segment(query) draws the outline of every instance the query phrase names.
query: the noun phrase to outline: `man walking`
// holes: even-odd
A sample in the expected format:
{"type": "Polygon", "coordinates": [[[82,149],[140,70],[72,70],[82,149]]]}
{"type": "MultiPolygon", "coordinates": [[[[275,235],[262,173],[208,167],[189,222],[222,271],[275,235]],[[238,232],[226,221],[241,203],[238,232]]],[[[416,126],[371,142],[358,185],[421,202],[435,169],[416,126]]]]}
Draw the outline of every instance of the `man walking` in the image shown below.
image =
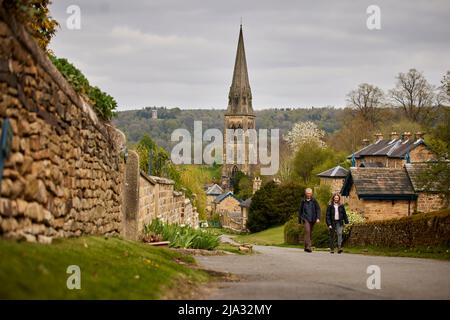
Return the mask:
{"type": "Polygon", "coordinates": [[[305,191],[305,198],[301,200],[299,211],[299,223],[304,223],[304,244],[306,252],[312,252],[311,247],[311,239],[313,228],[315,223],[320,223],[320,214],[321,210],[318,202],[313,196],[313,192],[311,188],[307,188],[305,191]]]}

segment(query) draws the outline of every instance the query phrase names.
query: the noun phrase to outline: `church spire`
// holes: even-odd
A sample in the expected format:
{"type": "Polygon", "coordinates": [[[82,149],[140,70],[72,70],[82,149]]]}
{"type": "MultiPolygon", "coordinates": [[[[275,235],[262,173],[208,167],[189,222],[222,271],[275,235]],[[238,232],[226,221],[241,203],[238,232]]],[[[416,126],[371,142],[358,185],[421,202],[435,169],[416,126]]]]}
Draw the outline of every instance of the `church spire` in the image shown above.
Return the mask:
{"type": "Polygon", "coordinates": [[[234,69],[232,83],[230,88],[229,97],[229,101],[227,113],[238,114],[253,114],[251,90],[250,86],[249,81],[246,58],[245,53],[243,33],[241,23],[237,49],[234,69]]]}

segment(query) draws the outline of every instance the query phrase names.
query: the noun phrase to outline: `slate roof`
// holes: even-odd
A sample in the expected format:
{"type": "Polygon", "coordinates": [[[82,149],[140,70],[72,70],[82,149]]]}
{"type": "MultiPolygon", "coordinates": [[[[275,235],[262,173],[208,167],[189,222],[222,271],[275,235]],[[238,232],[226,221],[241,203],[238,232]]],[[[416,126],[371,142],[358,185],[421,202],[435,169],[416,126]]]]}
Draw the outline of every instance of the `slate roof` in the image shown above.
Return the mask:
{"type": "Polygon", "coordinates": [[[234,198],[239,202],[242,202],[237,198],[235,197],[231,191],[229,191],[227,192],[222,194],[218,196],[214,199],[214,203],[218,204],[219,203],[221,202],[228,197],[231,196],[234,198]]]}
{"type": "MultiPolygon", "coordinates": [[[[424,192],[424,191],[433,193],[434,192],[438,192],[439,189],[434,184],[433,182],[428,183],[426,186],[420,183],[422,172],[431,164],[429,163],[416,163],[412,164],[405,164],[405,168],[407,172],[414,190],[417,192],[424,192]]],[[[450,167],[450,163],[449,161],[449,165],[450,167]]],[[[450,191],[450,187],[449,185],[449,189],[450,191]]]]}
{"type": "MultiPolygon", "coordinates": [[[[425,144],[422,138],[417,140],[411,139],[407,140],[397,139],[389,140],[391,139],[383,139],[375,142],[365,147],[354,153],[355,158],[362,158],[365,156],[386,156],[390,158],[404,158],[407,153],[420,145],[425,144]]],[[[351,159],[353,155],[350,155],[346,158],[351,159]]]]}
{"type": "Polygon", "coordinates": [[[320,177],[339,178],[344,178],[347,176],[348,172],[348,170],[338,165],[338,166],[335,167],[327,170],[318,174],[316,175],[320,177]]]}
{"type": "Polygon", "coordinates": [[[213,184],[207,189],[206,194],[209,195],[221,195],[223,193],[223,189],[218,185],[217,184],[213,184]]]}
{"type": "Polygon", "coordinates": [[[418,198],[405,168],[351,168],[342,188],[341,192],[343,196],[348,196],[352,186],[354,183],[357,194],[360,199],[393,200],[408,199],[412,200],[418,198]]]}

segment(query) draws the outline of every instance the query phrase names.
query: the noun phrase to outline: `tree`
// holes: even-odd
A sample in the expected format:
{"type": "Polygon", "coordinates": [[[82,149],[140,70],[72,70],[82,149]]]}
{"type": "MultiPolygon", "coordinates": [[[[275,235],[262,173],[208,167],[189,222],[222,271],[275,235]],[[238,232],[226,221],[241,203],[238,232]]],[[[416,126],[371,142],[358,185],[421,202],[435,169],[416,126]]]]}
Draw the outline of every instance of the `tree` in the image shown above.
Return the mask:
{"type": "Polygon", "coordinates": [[[272,181],[270,181],[262,186],[253,196],[249,210],[249,214],[247,224],[247,228],[252,232],[256,232],[264,230],[270,227],[283,224],[296,214],[299,206],[301,197],[304,193],[305,188],[297,183],[289,183],[278,185],[272,181]]]}
{"type": "MultiPolygon", "coordinates": [[[[349,112],[346,112],[341,119],[342,125],[341,129],[329,136],[327,140],[327,144],[334,150],[338,150],[344,152],[348,154],[356,151],[361,147],[363,143],[363,139],[371,138],[374,129],[371,124],[366,120],[362,118],[360,114],[353,114],[349,112]]],[[[348,108],[345,109],[350,111],[348,108]]]]}
{"type": "Polygon", "coordinates": [[[314,141],[309,141],[300,145],[294,157],[294,171],[300,179],[303,184],[307,185],[314,184],[318,179],[316,174],[324,170],[328,169],[345,160],[345,154],[333,150],[329,148],[323,148],[315,143],[314,141]]]}
{"type": "Polygon", "coordinates": [[[253,195],[251,205],[250,204],[248,219],[247,224],[247,228],[252,232],[256,232],[264,230],[268,228],[273,225],[275,220],[274,217],[275,216],[274,209],[275,205],[274,196],[276,194],[277,186],[274,182],[270,182],[265,184],[253,195]]]}
{"type": "Polygon", "coordinates": [[[428,146],[432,149],[436,156],[436,160],[429,163],[425,168],[419,177],[420,179],[419,183],[424,190],[432,190],[441,194],[447,205],[450,203],[450,160],[449,162],[450,154],[450,126],[448,125],[450,122],[450,111],[448,108],[444,110],[445,114],[443,121],[431,132],[432,134],[431,138],[427,141],[428,146]]]}
{"type": "Polygon", "coordinates": [[[234,194],[240,199],[247,199],[251,197],[253,193],[253,185],[251,179],[247,176],[243,176],[240,180],[238,184],[238,186],[239,192],[234,194]]]}
{"type": "Polygon", "coordinates": [[[437,97],[439,107],[440,106],[448,106],[450,103],[450,71],[447,71],[446,76],[445,74],[443,78],[441,81],[441,86],[437,89],[439,89],[437,97]]]}
{"type": "Polygon", "coordinates": [[[411,69],[406,73],[398,73],[396,87],[390,91],[390,96],[395,106],[402,108],[406,117],[412,121],[419,121],[424,120],[432,110],[435,97],[433,86],[428,83],[423,74],[415,69],[411,69]]]}
{"type": "Polygon", "coordinates": [[[378,109],[382,106],[384,98],[384,94],[381,89],[371,84],[364,83],[360,84],[356,90],[352,90],[347,96],[347,101],[350,107],[356,110],[361,116],[365,120],[372,124],[373,127],[380,119],[378,109]]]}
{"type": "Polygon", "coordinates": [[[239,170],[240,171],[235,172],[233,176],[231,178],[231,184],[233,191],[233,192],[236,196],[240,192],[239,183],[242,178],[246,177],[245,173],[239,170]]]}
{"type": "Polygon", "coordinates": [[[287,142],[293,151],[295,152],[301,144],[308,141],[312,141],[319,146],[323,147],[326,145],[323,141],[325,134],[324,130],[319,129],[315,123],[310,121],[306,121],[304,122],[299,122],[295,123],[291,130],[288,132],[284,138],[287,142]]]}

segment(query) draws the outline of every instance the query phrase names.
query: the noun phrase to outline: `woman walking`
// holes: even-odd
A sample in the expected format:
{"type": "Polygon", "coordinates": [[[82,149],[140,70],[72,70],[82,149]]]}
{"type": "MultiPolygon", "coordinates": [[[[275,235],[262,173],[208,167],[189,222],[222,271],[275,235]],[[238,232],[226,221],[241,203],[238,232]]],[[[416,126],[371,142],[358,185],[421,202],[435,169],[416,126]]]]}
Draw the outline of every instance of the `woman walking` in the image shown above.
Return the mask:
{"type": "Polygon", "coordinates": [[[348,219],[345,208],[343,204],[341,204],[341,197],[338,193],[334,194],[330,203],[327,208],[326,217],[326,222],[329,229],[330,235],[330,253],[334,253],[335,243],[335,239],[337,236],[337,240],[338,254],[342,253],[342,249],[343,233],[344,224],[349,224],[348,219]]]}

